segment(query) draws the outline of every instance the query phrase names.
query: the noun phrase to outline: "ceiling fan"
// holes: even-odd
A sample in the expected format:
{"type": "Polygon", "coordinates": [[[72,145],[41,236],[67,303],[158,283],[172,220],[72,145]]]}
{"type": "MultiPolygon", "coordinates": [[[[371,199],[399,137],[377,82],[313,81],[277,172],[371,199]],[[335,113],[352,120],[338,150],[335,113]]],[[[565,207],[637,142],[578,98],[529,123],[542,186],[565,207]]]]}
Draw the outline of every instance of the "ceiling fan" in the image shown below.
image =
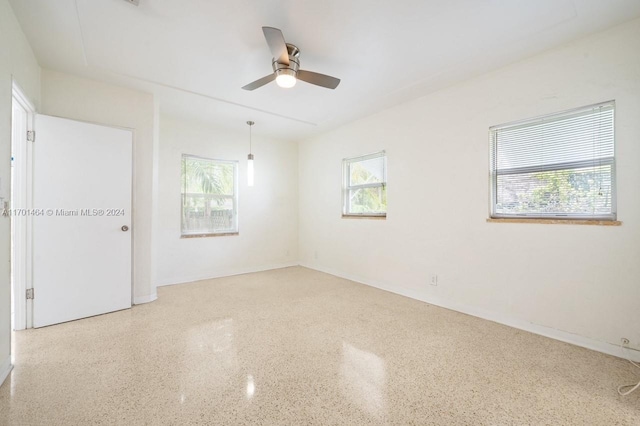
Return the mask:
{"type": "Polygon", "coordinates": [[[340,79],[326,75],[300,69],[300,60],[299,62],[300,50],[296,46],[285,42],[282,32],[279,29],[270,27],[262,27],[265,38],[273,56],[272,63],[273,73],[268,75],[242,87],[242,89],[252,91],[274,80],[280,87],[287,88],[293,87],[298,79],[315,85],[331,89],[335,89],[340,82],[340,79]]]}

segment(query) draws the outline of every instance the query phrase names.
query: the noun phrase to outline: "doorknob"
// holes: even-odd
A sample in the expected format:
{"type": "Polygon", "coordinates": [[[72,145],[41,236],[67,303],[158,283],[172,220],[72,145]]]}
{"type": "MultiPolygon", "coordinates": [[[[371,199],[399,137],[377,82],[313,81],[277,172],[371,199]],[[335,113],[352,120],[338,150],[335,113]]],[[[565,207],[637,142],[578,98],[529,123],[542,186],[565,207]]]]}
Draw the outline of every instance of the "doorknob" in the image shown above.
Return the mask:
{"type": "Polygon", "coordinates": [[[125,225],[124,224],[121,228],[121,229],[123,232],[127,232],[129,229],[129,227],[125,225]]]}

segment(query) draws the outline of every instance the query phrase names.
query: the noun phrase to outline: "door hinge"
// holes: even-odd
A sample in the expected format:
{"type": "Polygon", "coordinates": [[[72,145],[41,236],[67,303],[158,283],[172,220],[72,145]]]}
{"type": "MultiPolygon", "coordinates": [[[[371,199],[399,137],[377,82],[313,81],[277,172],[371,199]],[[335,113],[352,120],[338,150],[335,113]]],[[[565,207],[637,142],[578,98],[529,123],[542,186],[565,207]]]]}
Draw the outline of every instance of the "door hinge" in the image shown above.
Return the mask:
{"type": "Polygon", "coordinates": [[[26,299],[34,299],[34,289],[32,288],[28,289],[26,289],[26,299]]]}
{"type": "Polygon", "coordinates": [[[36,132],[32,130],[33,131],[27,131],[27,141],[34,142],[35,142],[35,140],[36,132]]]}

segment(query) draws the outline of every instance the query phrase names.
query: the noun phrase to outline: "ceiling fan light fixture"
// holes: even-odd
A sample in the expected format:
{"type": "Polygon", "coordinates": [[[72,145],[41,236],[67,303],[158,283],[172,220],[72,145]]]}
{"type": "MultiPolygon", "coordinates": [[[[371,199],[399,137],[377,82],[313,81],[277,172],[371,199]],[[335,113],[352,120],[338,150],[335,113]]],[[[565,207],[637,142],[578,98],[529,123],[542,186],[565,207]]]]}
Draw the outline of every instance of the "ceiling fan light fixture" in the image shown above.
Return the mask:
{"type": "Polygon", "coordinates": [[[285,88],[291,88],[295,85],[297,80],[295,71],[291,69],[280,69],[276,71],[277,76],[276,77],[276,82],[280,87],[285,88]]]}

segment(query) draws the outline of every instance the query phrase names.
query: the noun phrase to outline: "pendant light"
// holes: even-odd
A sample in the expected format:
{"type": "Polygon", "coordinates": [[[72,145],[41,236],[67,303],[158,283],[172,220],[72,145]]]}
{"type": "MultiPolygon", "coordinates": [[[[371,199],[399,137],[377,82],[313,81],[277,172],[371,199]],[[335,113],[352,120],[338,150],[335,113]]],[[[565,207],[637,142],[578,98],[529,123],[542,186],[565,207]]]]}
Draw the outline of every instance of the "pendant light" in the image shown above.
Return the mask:
{"type": "Polygon", "coordinates": [[[251,129],[255,122],[251,121],[246,121],[247,125],[249,125],[250,133],[250,152],[248,156],[247,177],[248,186],[251,187],[254,185],[254,157],[252,153],[251,154],[252,142],[252,133],[251,129]]]}

